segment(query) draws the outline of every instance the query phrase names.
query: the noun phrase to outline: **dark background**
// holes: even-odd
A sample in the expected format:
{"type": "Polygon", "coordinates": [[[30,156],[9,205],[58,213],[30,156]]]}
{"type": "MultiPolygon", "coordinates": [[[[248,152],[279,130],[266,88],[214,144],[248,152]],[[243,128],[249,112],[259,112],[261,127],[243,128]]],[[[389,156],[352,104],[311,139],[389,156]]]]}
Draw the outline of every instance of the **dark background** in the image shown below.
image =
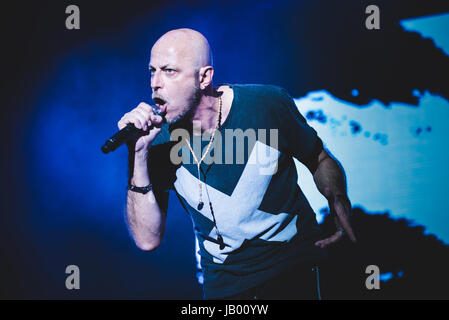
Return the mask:
{"type": "MultiPolygon", "coordinates": [[[[416,88],[449,98],[449,60],[432,42],[416,33],[405,32],[398,24],[398,20],[449,11],[449,3],[444,1],[180,1],[127,1],[20,1],[2,7],[2,84],[1,133],[3,137],[0,238],[0,298],[88,298],[201,299],[201,289],[196,280],[192,226],[175,197],[171,197],[166,235],[162,245],[156,252],[146,253],[138,250],[129,237],[124,220],[126,173],[126,149],[107,156],[101,155],[99,147],[116,129],[116,123],[123,113],[150,97],[149,76],[147,69],[150,48],[156,39],[171,28],[188,27],[198,30],[208,38],[214,51],[216,83],[269,83],[283,86],[296,98],[310,91],[324,89],[338,98],[363,105],[375,98],[387,105],[395,101],[417,106],[417,99],[411,92],[416,88]],[[81,272],[81,291],[65,290],[65,267],[70,264],[79,265],[81,272]],[[65,29],[65,8],[71,4],[79,5],[81,12],[81,30],[72,31],[65,29]],[[371,4],[378,5],[381,11],[381,30],[370,31],[365,28],[365,7],[371,4]],[[355,97],[349,93],[355,86],[361,93],[355,97]]],[[[393,220],[387,214],[365,212],[360,208],[354,208],[354,224],[360,240],[356,247],[344,242],[332,248],[330,266],[323,273],[324,296],[331,298],[447,298],[448,247],[432,236],[424,236],[422,227],[412,226],[405,220],[393,220]],[[364,268],[369,264],[376,264],[395,274],[401,269],[405,276],[387,282],[383,290],[369,293],[364,287],[364,268]],[[384,230],[382,239],[371,236],[370,230],[384,230]]],[[[327,218],[322,227],[330,233],[332,229],[327,218]]]]}

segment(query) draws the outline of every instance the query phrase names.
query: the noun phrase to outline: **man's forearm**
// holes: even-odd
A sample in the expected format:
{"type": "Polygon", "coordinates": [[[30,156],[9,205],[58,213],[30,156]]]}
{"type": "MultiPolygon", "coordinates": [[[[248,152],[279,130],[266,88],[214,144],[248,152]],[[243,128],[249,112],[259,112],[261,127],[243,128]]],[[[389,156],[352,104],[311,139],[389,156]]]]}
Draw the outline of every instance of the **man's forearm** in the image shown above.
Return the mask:
{"type": "Polygon", "coordinates": [[[345,174],[343,170],[336,160],[331,157],[327,152],[323,150],[319,157],[319,160],[317,168],[313,175],[314,180],[317,187],[320,192],[325,196],[327,200],[332,202],[337,197],[347,197],[347,191],[345,174]]]}
{"type": "MultiPolygon", "coordinates": [[[[165,228],[165,221],[166,215],[160,208],[156,200],[153,190],[145,194],[129,191],[127,195],[127,218],[128,224],[137,246],[141,249],[147,251],[152,250],[158,247],[162,239],[165,228]]],[[[147,165],[146,156],[139,157],[137,154],[133,168],[132,177],[130,181],[132,185],[142,187],[148,185],[150,182],[147,165]]]]}
{"type": "Polygon", "coordinates": [[[315,183],[319,191],[325,196],[328,201],[331,213],[334,214],[334,219],[338,230],[335,234],[328,238],[316,242],[316,245],[322,248],[339,240],[344,234],[346,232],[351,241],[356,242],[356,238],[350,222],[351,208],[351,204],[347,194],[346,180],[343,168],[339,165],[338,161],[334,159],[323,149],[319,156],[317,168],[313,175],[315,183]]]}

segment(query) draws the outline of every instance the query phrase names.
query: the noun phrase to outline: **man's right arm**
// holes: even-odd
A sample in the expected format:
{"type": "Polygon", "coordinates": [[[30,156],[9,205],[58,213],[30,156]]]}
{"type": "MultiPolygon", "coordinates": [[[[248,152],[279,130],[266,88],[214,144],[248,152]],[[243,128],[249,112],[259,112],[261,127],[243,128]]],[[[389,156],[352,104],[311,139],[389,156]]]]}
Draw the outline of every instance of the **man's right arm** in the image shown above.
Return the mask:
{"type": "MultiPolygon", "coordinates": [[[[152,190],[145,194],[140,193],[129,190],[127,196],[126,216],[129,228],[136,244],[141,250],[150,251],[156,249],[160,244],[165,230],[166,212],[160,208],[156,200],[154,191],[152,190]]],[[[132,143],[128,144],[130,163],[130,180],[131,185],[139,187],[147,186],[151,183],[148,168],[148,157],[151,144],[161,131],[162,117],[154,115],[151,107],[147,104],[141,103],[137,108],[124,115],[118,124],[120,130],[129,123],[133,123],[138,128],[148,132],[148,134],[141,137],[132,143]]]]}
{"type": "MultiPolygon", "coordinates": [[[[166,213],[159,207],[153,189],[145,194],[129,191],[127,195],[127,221],[136,244],[141,250],[150,251],[155,249],[160,245],[165,229],[166,213]]],[[[151,183],[149,176],[147,164],[147,156],[136,154],[134,162],[134,171],[130,181],[132,185],[140,187],[146,186],[151,183]]]]}

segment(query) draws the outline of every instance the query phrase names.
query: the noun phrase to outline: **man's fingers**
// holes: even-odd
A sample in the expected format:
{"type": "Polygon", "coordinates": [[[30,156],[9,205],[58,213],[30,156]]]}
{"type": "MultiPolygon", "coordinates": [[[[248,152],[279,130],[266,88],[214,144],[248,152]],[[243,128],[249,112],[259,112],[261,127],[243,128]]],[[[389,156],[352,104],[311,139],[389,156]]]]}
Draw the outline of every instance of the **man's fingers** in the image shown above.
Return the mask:
{"type": "Polygon", "coordinates": [[[149,105],[145,104],[141,104],[137,109],[136,107],[136,112],[137,112],[142,115],[145,119],[147,126],[148,127],[143,130],[146,130],[152,126],[153,125],[158,125],[162,123],[163,122],[163,118],[159,115],[155,115],[153,110],[149,105]]]}
{"type": "Polygon", "coordinates": [[[315,245],[320,247],[323,248],[327,247],[329,245],[338,241],[342,238],[343,234],[341,232],[337,231],[335,234],[330,237],[316,242],[315,245]]]}
{"type": "Polygon", "coordinates": [[[135,115],[137,114],[130,113],[128,117],[128,123],[133,123],[137,129],[143,129],[145,123],[144,119],[141,119],[141,116],[135,115]]]}
{"type": "Polygon", "coordinates": [[[127,124],[132,123],[136,126],[134,127],[141,129],[142,127],[142,122],[132,113],[128,113],[124,115],[120,121],[119,120],[118,126],[120,130],[127,125],[127,124]]]}
{"type": "Polygon", "coordinates": [[[140,109],[145,111],[148,112],[153,113],[153,109],[152,108],[149,104],[142,102],[137,106],[136,110],[137,109],[140,109]]]}
{"type": "Polygon", "coordinates": [[[152,128],[152,126],[159,128],[163,122],[163,118],[159,115],[155,115],[153,108],[149,104],[142,102],[134,109],[123,116],[118,123],[118,126],[120,130],[124,128],[127,124],[131,123],[135,125],[135,127],[142,130],[147,131],[152,128]]]}
{"type": "Polygon", "coordinates": [[[151,117],[151,121],[156,124],[161,124],[163,122],[163,118],[161,116],[157,115],[154,115],[154,113],[151,117]]]}
{"type": "Polygon", "coordinates": [[[150,119],[151,117],[151,113],[146,110],[142,108],[138,108],[135,110],[135,114],[138,115],[140,120],[142,124],[142,130],[147,131],[147,130],[151,125],[152,124],[150,119]]]}

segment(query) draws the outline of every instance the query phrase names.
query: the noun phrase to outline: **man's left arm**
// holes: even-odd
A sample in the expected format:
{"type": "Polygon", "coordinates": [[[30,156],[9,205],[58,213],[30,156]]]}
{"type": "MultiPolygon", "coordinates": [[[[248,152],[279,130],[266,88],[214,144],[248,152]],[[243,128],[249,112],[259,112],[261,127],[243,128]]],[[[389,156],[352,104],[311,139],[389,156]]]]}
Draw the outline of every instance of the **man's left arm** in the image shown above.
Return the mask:
{"type": "Polygon", "coordinates": [[[335,221],[337,228],[337,232],[329,238],[318,241],[316,245],[323,248],[330,244],[339,240],[346,233],[354,243],[356,240],[350,222],[351,205],[347,195],[345,174],[343,169],[339,164],[324,148],[321,140],[318,136],[315,130],[308,125],[306,120],[300,113],[294,101],[285,89],[280,88],[274,92],[278,93],[279,101],[269,113],[275,121],[279,129],[280,139],[280,149],[291,155],[306,165],[313,175],[315,183],[319,191],[325,196],[328,201],[331,212],[335,217],[335,221]]]}
{"type": "Polygon", "coordinates": [[[341,239],[345,232],[353,242],[357,242],[350,223],[351,205],[350,201],[347,195],[347,190],[345,174],[343,168],[336,159],[334,159],[323,147],[318,154],[307,160],[305,164],[309,169],[313,175],[314,181],[319,191],[324,195],[328,202],[331,214],[334,214],[335,224],[336,222],[337,232],[328,238],[316,242],[315,245],[323,248],[341,239]]]}

